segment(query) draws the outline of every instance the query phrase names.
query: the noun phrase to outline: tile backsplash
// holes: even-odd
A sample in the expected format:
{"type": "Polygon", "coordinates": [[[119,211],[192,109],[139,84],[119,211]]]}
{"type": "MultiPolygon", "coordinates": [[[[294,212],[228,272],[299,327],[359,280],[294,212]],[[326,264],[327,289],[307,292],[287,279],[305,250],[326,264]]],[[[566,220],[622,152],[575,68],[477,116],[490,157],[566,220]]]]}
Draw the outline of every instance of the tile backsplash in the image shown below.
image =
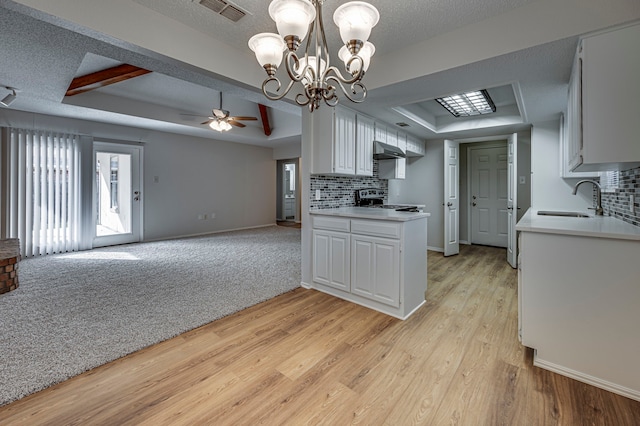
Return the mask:
{"type": "Polygon", "coordinates": [[[609,215],[620,219],[636,226],[640,226],[640,187],[639,183],[640,179],[640,167],[632,169],[626,170],[619,172],[619,189],[614,193],[602,193],[602,204],[605,215],[609,215]],[[630,195],[634,195],[634,207],[635,213],[631,213],[630,208],[630,195]]]}
{"type": "Polygon", "coordinates": [[[310,175],[310,209],[320,209],[346,207],[351,207],[355,205],[355,190],[365,188],[378,188],[383,190],[385,194],[385,200],[388,200],[388,180],[378,178],[378,162],[374,159],[373,173],[372,177],[329,176],[323,175],[310,175]],[[315,200],[316,189],[321,191],[321,200],[315,200]]]}

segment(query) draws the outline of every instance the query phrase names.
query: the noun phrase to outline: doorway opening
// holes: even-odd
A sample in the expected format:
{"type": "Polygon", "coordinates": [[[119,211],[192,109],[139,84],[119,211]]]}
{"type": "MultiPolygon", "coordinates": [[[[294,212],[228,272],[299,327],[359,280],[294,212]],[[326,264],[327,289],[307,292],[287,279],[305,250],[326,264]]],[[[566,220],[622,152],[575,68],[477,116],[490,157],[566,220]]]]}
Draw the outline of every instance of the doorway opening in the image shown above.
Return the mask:
{"type": "Polygon", "coordinates": [[[506,258],[512,267],[516,267],[517,253],[517,233],[514,227],[521,214],[530,204],[529,190],[525,190],[521,196],[519,186],[524,185],[523,189],[531,188],[522,169],[518,174],[518,164],[523,165],[529,164],[526,168],[530,171],[530,147],[518,156],[518,145],[524,141],[518,141],[518,133],[508,135],[459,140],[445,140],[444,145],[444,248],[445,256],[458,254],[460,243],[472,243],[506,247],[506,258]],[[477,166],[475,172],[471,167],[475,157],[478,162],[495,162],[491,167],[477,166]],[[489,153],[496,156],[494,160],[489,159],[489,153]],[[477,155],[472,153],[474,147],[478,148],[477,155]],[[470,176],[477,171],[478,177],[470,176]],[[506,182],[500,175],[506,175],[506,182]],[[492,151],[493,146],[499,148],[492,151]],[[490,149],[483,152],[482,148],[490,149]],[[506,147],[506,152],[500,148],[506,147]],[[464,164],[461,158],[464,154],[464,164]],[[506,245],[503,244],[506,235],[506,245]]]}
{"type": "Polygon", "coordinates": [[[291,159],[287,160],[277,160],[277,206],[276,217],[279,224],[292,226],[300,223],[301,212],[300,211],[300,184],[299,159],[291,159]]]}

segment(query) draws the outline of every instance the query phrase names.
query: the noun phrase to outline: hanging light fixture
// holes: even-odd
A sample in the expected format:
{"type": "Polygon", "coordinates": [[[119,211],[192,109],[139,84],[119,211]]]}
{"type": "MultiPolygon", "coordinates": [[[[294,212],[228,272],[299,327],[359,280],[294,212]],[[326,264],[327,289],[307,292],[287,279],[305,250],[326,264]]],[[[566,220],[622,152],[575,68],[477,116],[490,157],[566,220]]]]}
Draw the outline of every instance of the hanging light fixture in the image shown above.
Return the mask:
{"type": "Polygon", "coordinates": [[[262,85],[263,95],[272,100],[278,100],[286,96],[296,82],[301,82],[305,92],[297,95],[295,99],[300,106],[308,105],[310,112],[319,107],[322,100],[331,107],[339,103],[335,88],[340,87],[345,96],[350,100],[357,103],[362,102],[366,96],[366,88],[361,82],[375,51],[374,45],[367,41],[373,28],[379,20],[379,14],[376,8],[364,1],[353,1],[339,6],[334,13],[334,22],[338,27],[344,45],[338,55],[345,65],[346,77],[335,66],[331,66],[322,17],[322,7],[324,0],[273,0],[269,7],[269,14],[275,22],[279,34],[269,33],[261,33],[253,36],[248,43],[260,64],[269,75],[262,85]],[[290,81],[283,90],[282,84],[275,74],[283,59],[290,81]],[[295,53],[305,38],[307,39],[304,55],[295,53]],[[270,84],[273,89],[273,94],[267,89],[270,84]]]}

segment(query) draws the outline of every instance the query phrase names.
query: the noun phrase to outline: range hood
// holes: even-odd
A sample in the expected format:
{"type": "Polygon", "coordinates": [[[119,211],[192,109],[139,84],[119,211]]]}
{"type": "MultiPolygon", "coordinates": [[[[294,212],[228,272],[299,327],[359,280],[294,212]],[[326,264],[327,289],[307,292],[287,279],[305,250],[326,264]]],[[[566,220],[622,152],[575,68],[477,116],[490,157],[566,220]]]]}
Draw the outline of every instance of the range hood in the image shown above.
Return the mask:
{"type": "Polygon", "coordinates": [[[374,141],[374,153],[373,158],[378,160],[391,159],[406,158],[406,154],[399,148],[379,141],[374,141]]]}

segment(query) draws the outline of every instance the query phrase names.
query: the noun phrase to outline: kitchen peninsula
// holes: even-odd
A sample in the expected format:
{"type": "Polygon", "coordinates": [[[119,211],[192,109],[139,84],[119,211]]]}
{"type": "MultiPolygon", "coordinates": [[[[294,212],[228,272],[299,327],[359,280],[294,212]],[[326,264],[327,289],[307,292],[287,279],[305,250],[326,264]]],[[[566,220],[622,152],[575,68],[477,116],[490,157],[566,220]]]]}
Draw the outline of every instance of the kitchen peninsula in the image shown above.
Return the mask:
{"type": "Polygon", "coordinates": [[[312,281],[309,287],[370,308],[401,319],[406,319],[424,303],[427,286],[427,219],[431,214],[420,212],[409,212],[361,207],[342,207],[344,208],[310,210],[312,225],[312,281]]]}

